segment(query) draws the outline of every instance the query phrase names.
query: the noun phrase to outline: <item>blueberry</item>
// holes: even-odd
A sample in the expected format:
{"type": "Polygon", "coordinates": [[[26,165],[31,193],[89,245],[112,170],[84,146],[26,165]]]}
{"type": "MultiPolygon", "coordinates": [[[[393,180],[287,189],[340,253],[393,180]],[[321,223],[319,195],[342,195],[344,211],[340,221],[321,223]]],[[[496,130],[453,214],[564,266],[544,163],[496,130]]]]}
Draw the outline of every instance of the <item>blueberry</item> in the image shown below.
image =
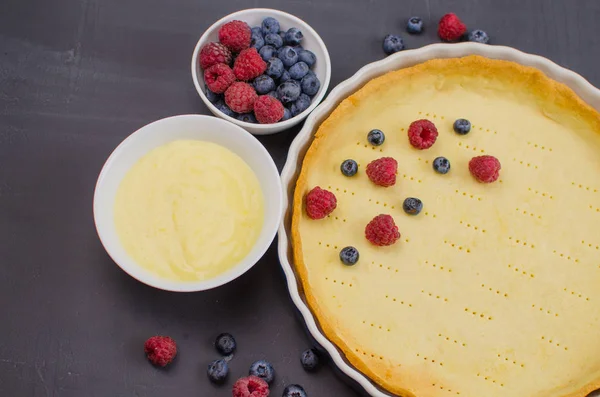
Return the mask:
{"type": "Polygon", "coordinates": [[[251,123],[257,123],[257,120],[253,113],[245,113],[241,114],[238,114],[236,118],[241,121],[251,123]]]}
{"type": "Polygon", "coordinates": [[[280,29],[280,25],[278,21],[275,18],[271,17],[266,17],[262,22],[262,29],[263,35],[265,35],[269,33],[278,33],[280,29]]]}
{"type": "Polygon", "coordinates": [[[276,33],[269,33],[265,35],[264,40],[264,41],[266,45],[270,45],[277,49],[282,47],[283,45],[283,41],[281,37],[276,33]]]}
{"type": "Polygon", "coordinates": [[[358,169],[358,166],[356,161],[350,159],[346,159],[348,160],[343,161],[340,168],[343,175],[348,176],[348,177],[353,176],[357,173],[358,169]]]}
{"type": "Polygon", "coordinates": [[[305,62],[299,61],[299,62],[293,65],[289,68],[289,73],[290,77],[296,80],[300,80],[308,73],[309,69],[309,67],[305,62]]]}
{"type": "Polygon", "coordinates": [[[284,31],[279,31],[278,33],[282,39],[283,40],[285,40],[285,36],[286,32],[284,31]]]}
{"type": "Polygon", "coordinates": [[[418,17],[412,17],[408,19],[407,26],[407,31],[412,34],[418,34],[422,33],[423,29],[423,22],[422,18],[418,17]]]}
{"type": "Polygon", "coordinates": [[[302,50],[298,51],[298,56],[299,61],[306,63],[309,67],[313,67],[316,62],[316,55],[312,52],[311,51],[302,49],[302,50]]]}
{"type": "Polygon", "coordinates": [[[269,384],[273,381],[275,374],[274,368],[271,364],[264,360],[255,361],[251,366],[249,371],[249,375],[253,376],[257,376],[265,381],[269,384]]]}
{"type": "Polygon", "coordinates": [[[302,91],[306,94],[310,96],[316,95],[320,88],[320,81],[314,73],[308,73],[301,79],[301,85],[302,91]]]}
{"type": "Polygon", "coordinates": [[[280,78],[279,77],[279,82],[280,84],[291,79],[289,72],[286,70],[284,70],[280,78]]]}
{"type": "Polygon", "coordinates": [[[437,172],[441,174],[446,174],[450,171],[451,165],[448,159],[444,157],[437,157],[433,162],[433,169],[437,172]]]}
{"type": "Polygon", "coordinates": [[[268,95],[278,100],[280,99],[278,98],[276,90],[274,90],[269,92],[265,95],[268,95]]]}
{"type": "Polygon", "coordinates": [[[303,38],[303,34],[302,33],[299,29],[295,28],[291,28],[286,32],[284,41],[286,45],[288,45],[292,46],[300,44],[303,38]]]}
{"type": "Polygon", "coordinates": [[[369,143],[374,146],[379,146],[383,144],[385,140],[385,136],[383,132],[381,130],[377,129],[373,129],[368,133],[367,138],[369,143]]]}
{"type": "Polygon", "coordinates": [[[359,258],[359,253],[357,249],[351,246],[350,246],[343,248],[340,252],[339,257],[340,255],[340,260],[346,265],[350,266],[354,265],[358,262],[359,258]]]}
{"type": "Polygon", "coordinates": [[[268,45],[264,45],[259,51],[259,53],[263,60],[266,62],[270,59],[276,56],[277,52],[277,50],[273,47],[268,45]]]}
{"type": "Polygon", "coordinates": [[[282,61],[278,58],[272,57],[267,61],[267,65],[266,74],[274,79],[281,77],[284,71],[284,66],[282,61]]]}
{"type": "Polygon", "coordinates": [[[309,107],[311,103],[311,100],[309,96],[303,93],[302,93],[295,102],[294,101],[290,107],[290,109],[293,117],[301,113],[309,107]]]}
{"type": "Polygon", "coordinates": [[[465,135],[469,133],[471,129],[471,125],[470,121],[461,118],[456,120],[453,125],[453,128],[456,133],[461,135],[465,135]]]}
{"type": "Polygon", "coordinates": [[[253,47],[259,50],[265,45],[265,41],[260,27],[254,27],[256,28],[252,28],[251,41],[250,47],[253,47]]]}
{"type": "Polygon", "coordinates": [[[215,346],[218,352],[225,356],[229,355],[235,351],[236,347],[236,342],[234,338],[231,334],[227,333],[222,333],[217,337],[215,342],[215,346]]]}
{"type": "Polygon", "coordinates": [[[279,85],[277,89],[277,94],[281,102],[285,104],[296,101],[300,95],[301,91],[300,85],[297,81],[293,80],[289,80],[279,85]]]}
{"type": "Polygon", "coordinates": [[[481,30],[472,30],[468,35],[468,41],[481,43],[482,44],[488,44],[490,40],[489,36],[488,35],[485,31],[481,30]]]}
{"type": "Polygon", "coordinates": [[[222,95],[221,94],[217,94],[213,92],[205,85],[205,94],[207,98],[211,103],[215,103],[222,99],[222,95]]]}
{"type": "Polygon", "coordinates": [[[317,369],[319,365],[319,358],[315,349],[310,349],[305,351],[304,351],[301,356],[301,363],[303,367],[306,371],[313,371],[317,369]]]}
{"type": "Polygon", "coordinates": [[[417,198],[409,197],[404,200],[403,204],[403,208],[406,213],[412,215],[416,215],[420,213],[423,207],[423,204],[421,200],[417,198]]]}
{"type": "Polygon", "coordinates": [[[292,116],[291,112],[288,108],[284,107],[284,114],[281,120],[279,121],[284,121],[290,119],[292,116]]]}
{"type": "Polygon", "coordinates": [[[229,370],[228,365],[226,361],[222,359],[216,360],[209,364],[208,367],[207,374],[210,381],[219,384],[223,383],[227,377],[229,370]]]}
{"type": "Polygon", "coordinates": [[[404,49],[404,43],[402,38],[396,35],[387,34],[384,39],[383,44],[383,48],[386,54],[392,54],[396,52],[400,51],[404,49]]]}
{"type": "Polygon", "coordinates": [[[228,116],[233,117],[235,116],[235,112],[228,107],[223,100],[218,100],[214,105],[218,110],[228,116]]]}
{"type": "Polygon", "coordinates": [[[278,58],[282,60],[284,66],[288,68],[295,64],[298,60],[298,54],[296,50],[289,46],[286,46],[281,48],[278,52],[278,58]]]}
{"type": "Polygon", "coordinates": [[[267,75],[260,75],[262,76],[258,76],[253,82],[253,85],[255,89],[259,95],[265,94],[275,89],[275,84],[274,79],[267,75]]]}
{"type": "Polygon", "coordinates": [[[288,385],[284,390],[282,396],[283,397],[307,397],[307,395],[305,391],[300,385],[292,384],[293,385],[288,385]]]}

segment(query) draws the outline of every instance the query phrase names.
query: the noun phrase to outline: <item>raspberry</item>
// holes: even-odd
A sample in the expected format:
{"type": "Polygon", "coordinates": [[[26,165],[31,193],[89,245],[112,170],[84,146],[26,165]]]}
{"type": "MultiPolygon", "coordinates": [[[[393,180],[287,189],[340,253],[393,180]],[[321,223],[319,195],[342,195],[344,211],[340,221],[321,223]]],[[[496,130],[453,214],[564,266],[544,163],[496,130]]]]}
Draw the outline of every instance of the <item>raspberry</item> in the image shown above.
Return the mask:
{"type": "Polygon", "coordinates": [[[384,157],[373,161],[367,165],[366,169],[366,173],[370,180],[377,185],[387,187],[395,185],[396,181],[397,165],[397,161],[390,157],[384,157]]]}
{"type": "Polygon", "coordinates": [[[146,341],[144,345],[144,350],[150,362],[155,365],[163,367],[173,361],[177,353],[176,342],[172,338],[165,336],[153,336],[146,341]]]}
{"type": "Polygon", "coordinates": [[[493,182],[497,180],[499,176],[499,172],[501,168],[501,165],[498,159],[493,156],[485,155],[472,158],[469,163],[469,169],[472,175],[480,182],[485,183],[489,183],[493,182]]]}
{"type": "Polygon", "coordinates": [[[204,75],[204,79],[207,86],[212,92],[219,94],[225,92],[230,85],[235,81],[235,76],[232,70],[228,65],[221,63],[212,66],[205,70],[204,75]]]}
{"type": "Polygon", "coordinates": [[[199,61],[201,68],[205,70],[210,67],[214,65],[219,63],[230,64],[232,60],[232,55],[229,49],[222,44],[213,42],[207,44],[202,48],[200,52],[199,61]]]}
{"type": "Polygon", "coordinates": [[[280,101],[268,95],[262,95],[264,96],[259,96],[254,105],[254,112],[257,119],[260,123],[265,124],[275,123],[283,118],[284,112],[284,108],[280,101]]]}
{"type": "Polygon", "coordinates": [[[233,69],[236,78],[243,81],[247,81],[259,76],[265,72],[267,65],[254,47],[244,50],[238,55],[235,61],[233,69]]]}
{"type": "Polygon", "coordinates": [[[252,86],[247,83],[241,82],[235,82],[225,91],[225,103],[234,111],[240,113],[245,113],[252,112],[254,107],[254,103],[258,96],[252,86]]]}
{"type": "Polygon", "coordinates": [[[268,397],[270,392],[268,384],[263,380],[255,376],[247,376],[249,377],[242,378],[236,381],[233,387],[232,394],[233,397],[268,397]]]}
{"type": "Polygon", "coordinates": [[[442,17],[439,23],[438,30],[438,35],[443,41],[452,42],[458,41],[466,32],[467,29],[465,24],[461,21],[457,15],[453,13],[448,13],[442,17]]]}
{"type": "Polygon", "coordinates": [[[222,25],[218,33],[219,41],[233,52],[239,52],[250,47],[251,39],[251,29],[246,22],[235,20],[222,25]]]}
{"type": "Polygon", "coordinates": [[[430,148],[435,142],[437,138],[438,134],[437,128],[431,121],[424,119],[415,121],[409,126],[408,133],[409,140],[412,146],[416,148],[421,150],[430,148]]]}
{"type": "Polygon", "coordinates": [[[337,207],[337,201],[334,194],[317,186],[310,191],[306,196],[306,211],[308,216],[312,219],[322,219],[331,213],[337,207]]]}
{"type": "Polygon", "coordinates": [[[401,237],[397,227],[394,222],[392,216],[385,214],[380,214],[371,220],[367,225],[365,229],[365,237],[373,244],[379,246],[388,246],[393,244],[401,237]]]}

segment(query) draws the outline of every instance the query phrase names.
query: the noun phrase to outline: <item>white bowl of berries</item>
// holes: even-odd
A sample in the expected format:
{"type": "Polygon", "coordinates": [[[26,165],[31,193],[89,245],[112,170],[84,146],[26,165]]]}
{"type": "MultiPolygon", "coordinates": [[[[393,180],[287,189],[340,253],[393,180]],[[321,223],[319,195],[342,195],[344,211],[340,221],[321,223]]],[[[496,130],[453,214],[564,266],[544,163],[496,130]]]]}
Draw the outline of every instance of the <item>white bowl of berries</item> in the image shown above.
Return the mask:
{"type": "Polygon", "coordinates": [[[257,135],[273,134],[289,128],[304,120],[325,96],[331,77],[331,63],[328,51],[323,41],[314,29],[301,19],[282,11],[256,8],[239,11],[224,17],[212,25],[200,38],[194,50],[191,67],[194,84],[201,98],[213,114],[238,125],[257,135]]]}

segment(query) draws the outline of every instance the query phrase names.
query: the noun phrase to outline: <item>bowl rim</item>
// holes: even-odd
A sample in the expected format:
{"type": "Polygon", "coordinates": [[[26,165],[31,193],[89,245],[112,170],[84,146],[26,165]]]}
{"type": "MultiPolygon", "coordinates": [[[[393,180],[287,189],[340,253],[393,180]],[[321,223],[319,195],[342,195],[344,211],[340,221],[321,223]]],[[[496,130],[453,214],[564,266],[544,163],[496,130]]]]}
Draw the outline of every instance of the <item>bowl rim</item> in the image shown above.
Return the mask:
{"type": "Polygon", "coordinates": [[[278,234],[278,254],[286,279],[290,295],[294,304],[300,313],[312,337],[328,352],[337,368],[346,376],[362,387],[368,395],[375,397],[388,397],[392,395],[382,389],[348,362],[339,348],[325,336],[318,326],[318,322],[302,295],[302,287],[290,262],[291,254],[291,245],[287,226],[291,217],[291,207],[297,174],[302,166],[303,154],[309,146],[317,128],[337,106],[346,97],[359,89],[368,81],[389,71],[409,67],[432,59],[464,57],[470,55],[480,55],[488,58],[512,61],[522,65],[535,67],[551,78],[568,86],[583,100],[600,111],[600,91],[580,75],[557,64],[544,57],[523,52],[510,47],[471,43],[433,44],[417,49],[402,51],[362,67],[356,73],[333,88],[328,96],[308,117],[303,127],[294,139],[289,149],[287,159],[281,174],[284,192],[284,211],[278,234]]]}
{"type": "Polygon", "coordinates": [[[266,8],[249,8],[232,13],[221,18],[206,29],[199,39],[194,49],[191,62],[191,69],[192,77],[196,90],[203,101],[210,111],[216,114],[221,118],[244,128],[253,130],[252,134],[261,135],[270,134],[272,129],[277,128],[279,132],[291,127],[304,119],[316,108],[326,95],[331,79],[331,60],[327,47],[322,39],[315,29],[302,19],[286,12],[278,10],[266,8]],[[208,41],[207,36],[223,24],[232,20],[237,19],[243,20],[243,16],[250,13],[263,13],[273,17],[284,16],[292,20],[301,25],[304,32],[308,32],[312,35],[324,54],[325,72],[325,80],[321,82],[320,91],[312,98],[310,106],[299,114],[287,120],[271,124],[257,124],[245,122],[224,114],[217,109],[207,98],[200,82],[203,79],[199,75],[200,68],[198,64],[198,57],[203,43],[208,41]]]}
{"type": "MultiPolygon", "coordinates": [[[[193,114],[182,114],[159,119],[142,126],[129,135],[115,147],[103,165],[96,182],[93,198],[93,215],[95,228],[102,245],[115,264],[133,278],[147,285],[158,289],[175,292],[195,292],[209,290],[231,282],[247,272],[260,261],[274,240],[281,218],[283,203],[283,194],[281,182],[276,164],[267,150],[258,139],[239,126],[213,116],[193,114]],[[100,203],[99,197],[104,188],[108,175],[118,158],[126,156],[133,146],[139,145],[136,141],[147,132],[149,127],[158,124],[167,123],[179,118],[188,118],[202,121],[209,118],[213,122],[228,124],[241,139],[246,139],[250,145],[254,145],[255,153],[264,159],[268,169],[268,173],[264,178],[272,179],[275,186],[276,202],[269,209],[265,208],[265,212],[272,212],[274,220],[271,225],[264,223],[262,233],[266,230],[266,241],[251,257],[252,250],[236,265],[226,272],[211,279],[191,282],[181,282],[160,278],[142,269],[133,258],[122,257],[117,253],[115,245],[111,243],[108,237],[111,231],[100,219],[105,215],[105,206],[100,203]],[[239,265],[247,260],[244,266],[239,265]]],[[[258,180],[262,178],[257,174],[258,180]]]]}

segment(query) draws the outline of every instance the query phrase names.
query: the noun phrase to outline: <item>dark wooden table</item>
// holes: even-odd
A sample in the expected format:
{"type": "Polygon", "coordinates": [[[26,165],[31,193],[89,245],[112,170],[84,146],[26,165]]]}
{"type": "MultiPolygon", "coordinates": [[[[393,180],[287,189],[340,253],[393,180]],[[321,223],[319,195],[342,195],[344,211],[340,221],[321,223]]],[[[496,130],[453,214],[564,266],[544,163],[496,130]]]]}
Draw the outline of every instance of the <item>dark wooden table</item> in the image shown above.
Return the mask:
{"type": "MultiPolygon", "coordinates": [[[[600,85],[600,2],[596,0],[340,0],[299,1],[181,0],[2,0],[0,8],[0,395],[9,397],[158,396],[230,396],[232,380],[245,374],[251,361],[264,358],[272,361],[278,373],[272,395],[280,396],[285,383],[303,383],[310,396],[353,396],[357,394],[327,366],[315,375],[305,374],[299,363],[299,353],[311,345],[287,293],[274,245],[252,271],[229,285],[205,293],[179,294],[155,290],[130,278],[111,261],[98,240],[92,219],[92,195],[98,173],[107,156],[120,141],[142,125],[163,117],[187,113],[208,113],[193,87],[189,69],[192,50],[201,33],[217,19],[238,9],[261,6],[280,9],[302,17],[320,33],[330,52],[333,64],[332,87],[353,74],[362,65],[382,58],[381,41],[386,33],[402,33],[409,49],[437,41],[434,27],[443,13],[454,11],[471,27],[487,30],[495,44],[510,46],[547,57],[580,73],[595,85],[600,85]],[[218,356],[211,345],[215,335],[225,330],[236,335],[240,347],[232,365],[231,381],[223,388],[215,388],[206,379],[206,364],[218,356]],[[154,369],[143,355],[143,340],[154,334],[168,334],[178,341],[180,353],[176,363],[166,370],[154,369]],[[426,20],[427,32],[418,38],[404,33],[405,20],[415,14],[426,20]]],[[[281,168],[298,127],[274,136],[260,138],[281,168]]]]}

